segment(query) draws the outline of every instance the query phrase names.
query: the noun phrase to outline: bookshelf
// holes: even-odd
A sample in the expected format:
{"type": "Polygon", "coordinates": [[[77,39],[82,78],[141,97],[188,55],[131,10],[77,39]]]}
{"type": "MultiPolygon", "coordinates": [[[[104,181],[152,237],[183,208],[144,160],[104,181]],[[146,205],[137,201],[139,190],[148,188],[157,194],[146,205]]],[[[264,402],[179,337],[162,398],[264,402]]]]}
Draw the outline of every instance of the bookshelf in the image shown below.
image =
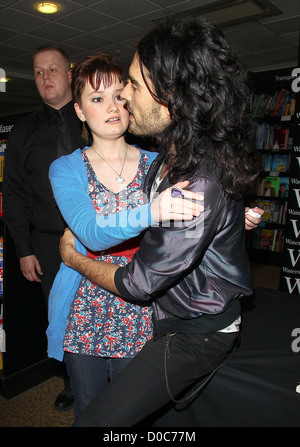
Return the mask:
{"type": "Polygon", "coordinates": [[[257,206],[264,209],[265,213],[261,223],[257,229],[247,233],[247,244],[250,261],[277,266],[281,266],[283,253],[285,249],[285,237],[288,214],[290,190],[290,174],[293,161],[293,154],[295,142],[295,133],[297,125],[296,110],[297,99],[292,87],[292,74],[294,67],[289,68],[252,74],[252,78],[254,90],[253,113],[253,120],[250,139],[251,146],[254,151],[256,165],[259,175],[253,189],[249,191],[246,200],[246,205],[252,207],[257,206]]]}
{"type": "MultiPolygon", "coordinates": [[[[55,366],[53,360],[47,357],[47,341],[45,332],[47,327],[47,311],[40,284],[27,281],[23,276],[20,270],[19,261],[16,254],[14,243],[5,224],[1,200],[0,205],[0,352],[0,394],[8,399],[40,383],[55,374],[55,366]]],[[[2,196],[3,169],[5,162],[5,153],[7,149],[7,140],[15,122],[24,115],[15,115],[10,117],[0,118],[0,200],[2,196]]]]}

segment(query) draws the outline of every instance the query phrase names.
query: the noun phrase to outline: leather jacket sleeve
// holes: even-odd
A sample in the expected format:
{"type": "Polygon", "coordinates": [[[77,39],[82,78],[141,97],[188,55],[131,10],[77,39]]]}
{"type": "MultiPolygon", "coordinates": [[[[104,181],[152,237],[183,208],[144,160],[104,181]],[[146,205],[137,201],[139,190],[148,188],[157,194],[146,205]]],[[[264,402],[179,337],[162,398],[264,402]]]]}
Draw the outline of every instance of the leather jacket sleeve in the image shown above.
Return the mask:
{"type": "Polygon", "coordinates": [[[140,249],[129,264],[116,272],[115,281],[122,297],[136,301],[156,300],[154,306],[160,317],[173,316],[184,318],[190,318],[198,316],[202,313],[219,313],[233,299],[242,295],[250,293],[250,283],[251,277],[244,239],[244,207],[242,201],[234,200],[228,196],[216,181],[203,175],[189,188],[199,192],[203,192],[205,197],[204,206],[205,210],[198,218],[180,225],[171,224],[168,228],[162,226],[152,227],[147,231],[141,243],[140,249]]]}

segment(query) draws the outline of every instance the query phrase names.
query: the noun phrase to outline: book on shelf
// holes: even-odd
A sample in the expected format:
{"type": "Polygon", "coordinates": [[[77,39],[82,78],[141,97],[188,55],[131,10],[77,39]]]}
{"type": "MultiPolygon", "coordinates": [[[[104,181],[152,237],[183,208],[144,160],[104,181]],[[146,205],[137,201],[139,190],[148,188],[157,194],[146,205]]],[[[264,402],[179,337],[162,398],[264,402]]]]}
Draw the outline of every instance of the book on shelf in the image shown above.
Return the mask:
{"type": "Polygon", "coordinates": [[[4,159],[6,144],[2,143],[4,144],[0,144],[0,182],[3,182],[3,177],[4,163],[4,159]]]}
{"type": "Polygon", "coordinates": [[[1,304],[0,309],[0,370],[3,369],[3,365],[2,352],[5,352],[6,348],[5,337],[5,332],[3,326],[3,304],[1,304]]]}
{"type": "Polygon", "coordinates": [[[277,91],[273,94],[267,93],[262,93],[254,95],[253,117],[258,117],[262,118],[267,117],[282,117],[293,116],[295,113],[295,107],[296,103],[295,94],[291,92],[284,88],[280,89],[282,90],[277,91]]]}
{"type": "MultiPolygon", "coordinates": [[[[272,170],[273,162],[273,155],[269,154],[264,154],[262,157],[262,161],[261,170],[265,171],[270,171],[272,170]]],[[[260,156],[260,155],[261,154],[257,155],[260,156]]]]}
{"type": "Polygon", "coordinates": [[[272,162],[271,166],[270,171],[281,172],[286,172],[289,170],[290,164],[290,154],[276,154],[272,156],[272,162]]]}
{"type": "Polygon", "coordinates": [[[286,106],[286,102],[289,97],[289,91],[283,88],[279,91],[279,92],[277,100],[273,114],[273,116],[280,116],[284,114],[285,112],[286,106]]]}
{"type": "Polygon", "coordinates": [[[272,142],[270,142],[272,149],[272,150],[276,150],[287,149],[288,145],[289,133],[289,129],[274,128],[273,133],[272,142]]]}
{"type": "Polygon", "coordinates": [[[270,171],[280,173],[284,173],[289,171],[291,159],[291,153],[285,154],[278,154],[256,153],[255,155],[256,169],[261,172],[268,172],[270,171]]]}
{"type": "Polygon", "coordinates": [[[263,196],[266,197],[275,197],[278,195],[279,187],[279,179],[278,177],[268,176],[264,178],[262,193],[263,196]]]}
{"type": "Polygon", "coordinates": [[[3,295],[3,237],[0,237],[0,295],[3,295]]]}
{"type": "Polygon", "coordinates": [[[7,145],[7,140],[0,140],[0,152],[3,153],[4,153],[7,145]]]}
{"type": "Polygon", "coordinates": [[[276,252],[282,252],[284,240],[283,235],[283,230],[279,229],[256,228],[250,240],[250,247],[252,248],[266,250],[276,252]]]}
{"type": "Polygon", "coordinates": [[[281,225],[285,225],[286,221],[287,208],[288,202],[286,201],[275,200],[261,199],[256,199],[250,202],[250,207],[252,208],[256,207],[260,208],[264,210],[264,214],[261,219],[261,226],[263,226],[267,223],[272,223],[281,225]]]}
{"type": "Polygon", "coordinates": [[[278,195],[276,195],[280,198],[284,198],[288,197],[289,193],[289,184],[290,180],[289,177],[279,177],[279,182],[278,195]]]}
{"type": "Polygon", "coordinates": [[[0,196],[0,217],[3,217],[3,194],[1,191],[0,196]]]}
{"type": "Polygon", "coordinates": [[[293,139],[290,135],[289,129],[285,128],[281,128],[277,126],[266,123],[253,123],[251,129],[250,142],[252,147],[256,149],[263,150],[273,150],[273,151],[285,149],[292,149],[293,143],[293,139]]]}
{"type": "Polygon", "coordinates": [[[265,178],[258,177],[255,187],[253,191],[254,195],[274,198],[278,197],[281,198],[287,198],[289,193],[289,177],[270,176],[266,176],[265,178]]]}

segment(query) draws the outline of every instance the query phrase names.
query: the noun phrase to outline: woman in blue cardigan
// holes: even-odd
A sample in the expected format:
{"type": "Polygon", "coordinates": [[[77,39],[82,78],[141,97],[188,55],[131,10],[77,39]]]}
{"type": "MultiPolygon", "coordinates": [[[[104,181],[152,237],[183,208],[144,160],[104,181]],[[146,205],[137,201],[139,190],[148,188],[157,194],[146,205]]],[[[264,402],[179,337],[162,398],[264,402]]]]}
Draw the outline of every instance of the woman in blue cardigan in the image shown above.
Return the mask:
{"type": "MultiPolygon", "coordinates": [[[[66,222],[76,237],[76,247],[81,252],[97,259],[121,265],[128,263],[139,246],[139,234],[150,225],[162,220],[177,219],[190,219],[201,212],[201,205],[189,200],[183,202],[181,197],[170,200],[170,191],[165,192],[150,204],[145,202],[142,190],[144,179],[152,162],[157,154],[127,144],[124,137],[128,124],[128,112],[120,93],[124,85],[124,76],[121,68],[109,55],[98,53],[87,58],[78,65],[73,76],[73,97],[78,118],[88,123],[93,137],[93,145],[56,160],[50,167],[49,175],[56,202],[66,222]]],[[[49,299],[48,356],[66,362],[75,398],[77,416],[109,380],[135,356],[152,335],[151,307],[133,305],[91,283],[85,278],[62,263],[60,270],[54,282],[49,299]]],[[[186,191],[185,198],[202,200],[202,196],[186,191]]],[[[189,182],[183,182],[176,185],[184,188],[189,182]]]]}

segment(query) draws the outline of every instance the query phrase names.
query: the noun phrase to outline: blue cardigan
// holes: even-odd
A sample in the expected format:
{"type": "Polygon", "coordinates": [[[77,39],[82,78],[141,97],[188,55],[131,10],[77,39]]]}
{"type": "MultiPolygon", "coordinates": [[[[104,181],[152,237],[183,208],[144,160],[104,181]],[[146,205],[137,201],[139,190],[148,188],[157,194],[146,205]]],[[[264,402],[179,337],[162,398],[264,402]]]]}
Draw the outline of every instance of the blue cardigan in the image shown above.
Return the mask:
{"type": "MultiPolygon", "coordinates": [[[[81,253],[87,255],[86,247],[93,251],[104,250],[119,244],[138,235],[153,222],[151,218],[150,203],[129,210],[125,210],[109,216],[99,216],[96,211],[92,202],[87,193],[88,183],[87,173],[82,158],[81,149],[77,150],[71,154],[55,160],[50,167],[49,176],[55,199],[63,217],[75,236],[76,250],[81,253]]],[[[80,283],[81,274],[61,263],[60,269],[55,279],[49,295],[49,301],[48,316],[49,324],[46,332],[48,340],[48,356],[63,361],[63,341],[65,334],[66,323],[72,301],[80,283]]],[[[148,155],[149,165],[156,158],[157,153],[141,150],[148,155]]]]}

